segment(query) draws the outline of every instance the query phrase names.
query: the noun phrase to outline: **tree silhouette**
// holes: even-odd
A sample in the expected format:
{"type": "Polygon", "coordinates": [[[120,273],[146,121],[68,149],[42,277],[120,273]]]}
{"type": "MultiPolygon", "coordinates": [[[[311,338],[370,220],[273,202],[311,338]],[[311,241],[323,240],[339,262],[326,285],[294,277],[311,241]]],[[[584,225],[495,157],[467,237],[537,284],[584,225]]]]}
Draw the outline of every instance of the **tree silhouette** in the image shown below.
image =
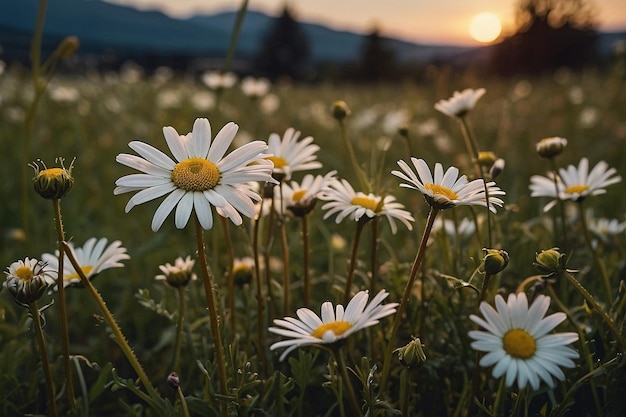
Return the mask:
{"type": "Polygon", "coordinates": [[[396,68],[396,61],[395,52],[387,45],[385,40],[381,37],[378,29],[374,28],[365,38],[364,46],[361,55],[356,76],[358,80],[369,82],[380,81],[388,79],[394,75],[396,68]]]}
{"type": "Polygon", "coordinates": [[[506,75],[522,74],[535,75],[564,66],[574,69],[579,69],[593,62],[597,58],[596,47],[597,36],[594,10],[587,0],[521,0],[518,5],[516,33],[494,47],[492,66],[499,74],[506,75]]]}
{"type": "Polygon", "coordinates": [[[263,75],[273,81],[286,77],[296,80],[304,79],[309,69],[310,59],[310,50],[308,38],[299,25],[289,7],[285,6],[280,16],[274,19],[274,23],[270,27],[263,40],[261,48],[255,60],[255,68],[263,75]]]}

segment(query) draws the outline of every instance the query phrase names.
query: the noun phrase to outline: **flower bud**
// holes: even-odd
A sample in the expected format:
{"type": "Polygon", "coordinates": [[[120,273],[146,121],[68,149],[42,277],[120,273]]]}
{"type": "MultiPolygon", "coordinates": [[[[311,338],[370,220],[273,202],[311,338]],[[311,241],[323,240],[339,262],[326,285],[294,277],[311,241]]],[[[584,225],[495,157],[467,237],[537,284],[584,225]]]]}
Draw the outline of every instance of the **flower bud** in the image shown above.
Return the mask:
{"type": "Polygon", "coordinates": [[[421,342],[419,338],[413,338],[408,344],[393,351],[398,353],[398,358],[402,364],[409,368],[413,367],[421,363],[426,361],[426,356],[423,348],[424,346],[421,342]]]}
{"type": "Polygon", "coordinates": [[[39,161],[43,167],[42,170],[36,162],[29,165],[35,170],[35,175],[33,178],[34,189],[39,195],[45,199],[60,199],[70,192],[74,184],[74,180],[71,174],[73,166],[73,160],[68,169],[63,166],[63,159],[59,158],[62,167],[51,168],[47,168],[43,162],[39,161]]]}
{"type": "Polygon", "coordinates": [[[251,282],[253,277],[253,269],[255,266],[254,259],[250,257],[245,257],[241,259],[235,259],[233,267],[232,274],[235,285],[240,286],[240,287],[251,282]]]}
{"type": "Polygon", "coordinates": [[[505,160],[501,158],[498,158],[493,164],[490,169],[489,173],[491,180],[495,180],[503,171],[505,166],[505,160]]]}
{"type": "Polygon", "coordinates": [[[333,103],[332,108],[332,115],[335,119],[339,120],[343,120],[344,119],[351,114],[351,111],[347,104],[343,101],[339,100],[333,103]]]}
{"type": "Polygon", "coordinates": [[[482,250],[485,251],[485,256],[483,262],[484,271],[490,275],[494,275],[500,272],[505,269],[509,262],[509,256],[507,252],[503,250],[491,249],[486,249],[486,248],[482,250]]]}
{"type": "Polygon", "coordinates": [[[167,379],[167,382],[168,386],[174,390],[177,390],[180,386],[180,381],[179,377],[176,372],[172,372],[168,375],[167,379]]]}
{"type": "Polygon", "coordinates": [[[536,255],[536,262],[533,263],[536,268],[542,273],[547,275],[556,274],[560,273],[564,268],[562,260],[565,254],[560,253],[558,248],[552,248],[550,249],[542,251],[536,255]]]}
{"type": "Polygon", "coordinates": [[[536,150],[540,157],[546,158],[550,159],[560,155],[565,148],[568,142],[567,139],[559,137],[548,137],[540,140],[536,145],[536,150]]]}
{"type": "Polygon", "coordinates": [[[409,136],[409,129],[407,125],[402,125],[398,127],[398,134],[405,138],[408,138],[409,136]]]}
{"type": "Polygon", "coordinates": [[[78,37],[74,36],[66,36],[61,42],[57,49],[59,52],[59,58],[66,58],[71,56],[78,50],[80,43],[78,37]]]}

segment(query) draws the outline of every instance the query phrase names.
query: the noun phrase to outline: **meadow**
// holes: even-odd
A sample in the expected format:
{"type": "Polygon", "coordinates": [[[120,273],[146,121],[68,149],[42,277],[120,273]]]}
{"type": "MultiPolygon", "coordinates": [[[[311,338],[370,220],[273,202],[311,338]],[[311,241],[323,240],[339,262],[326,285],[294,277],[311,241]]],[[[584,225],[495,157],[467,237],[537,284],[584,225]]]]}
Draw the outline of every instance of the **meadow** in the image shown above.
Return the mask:
{"type": "MultiPolygon", "coordinates": [[[[164,67],[149,75],[130,63],[117,72],[88,71],[79,75],[55,74],[28,121],[36,94],[28,69],[8,66],[0,75],[0,145],[7,155],[0,168],[2,248],[0,259],[10,277],[9,264],[28,257],[37,259],[60,248],[53,201],[58,201],[66,240],[77,247],[93,237],[119,240],[129,255],[122,266],[103,270],[91,281],[124,334],[129,351],[84,282],[64,289],[72,387],[68,389],[59,290],[50,286],[36,302],[41,311],[51,375],[48,381],[37,342],[32,305],[19,305],[5,286],[0,295],[0,415],[51,415],[49,392],[52,380],[58,415],[101,416],[211,415],[250,416],[463,416],[467,415],[618,416],[626,412],[624,359],[626,204],[622,181],[605,187],[607,192],[578,199],[562,197],[548,213],[543,211],[550,198],[531,197],[530,178],[589,159],[590,168],[603,160],[621,176],[626,175],[625,56],[620,56],[609,70],[574,73],[564,69],[540,78],[492,79],[470,70],[460,74],[434,67],[428,79],[370,86],[274,84],[258,98],[243,94],[240,79],[230,88],[212,90],[201,76],[176,75],[164,67]],[[139,140],[170,154],[162,129],[172,125],[181,136],[191,131],[196,118],[208,118],[214,135],[231,120],[240,126],[230,149],[294,128],[320,148],[314,155],[321,168],[293,172],[289,183],[333,171],[365,194],[392,195],[413,218],[411,231],[397,218],[395,235],[384,216],[337,219],[321,207],[328,202],[321,197],[305,216],[295,216],[281,208],[280,193],[264,201],[266,210],[237,226],[214,211],[214,225],[203,233],[207,267],[213,281],[216,321],[207,305],[207,288],[194,220],[179,230],[171,213],[156,233],[150,226],[160,199],[125,210],[130,194],[113,195],[117,179],[136,172],[115,161],[119,154],[133,154],[128,142],[139,140]],[[493,375],[493,367],[477,365],[484,352],[475,351],[469,332],[480,328],[470,315],[482,316],[480,301],[493,305],[497,293],[506,298],[516,292],[527,294],[529,302],[543,295],[550,296],[549,313],[565,313],[555,330],[577,335],[570,346],[579,355],[552,387],[542,379],[539,388],[493,375]],[[503,204],[490,214],[480,205],[439,206],[435,214],[449,226],[429,222],[434,203],[417,190],[400,186],[398,160],[422,159],[430,166],[457,167],[462,175],[477,180],[476,159],[466,149],[462,127],[468,127],[480,152],[490,151],[506,163],[495,179],[503,204]],[[296,310],[304,306],[319,315],[322,302],[344,305],[356,292],[367,289],[371,300],[382,288],[389,293],[383,303],[398,303],[399,320],[392,313],[339,341],[299,347],[280,360],[283,349],[268,349],[285,337],[267,330],[277,318],[296,317],[296,310]],[[43,199],[33,189],[31,162],[41,160],[47,168],[60,167],[59,156],[75,181],[71,191],[57,200],[43,199]],[[466,88],[487,90],[466,116],[453,118],[434,108],[435,104],[466,88]],[[154,278],[164,272],[158,266],[189,256],[195,262],[193,272],[198,278],[176,288],[154,278]],[[568,143],[557,157],[540,158],[535,145],[547,137],[566,137],[568,143]],[[149,382],[140,377],[129,355],[135,355],[149,382]],[[346,144],[352,144],[358,167],[352,165],[346,144]],[[216,323],[223,347],[215,344],[216,323]]],[[[489,180],[488,167],[477,171],[489,180]]]]}

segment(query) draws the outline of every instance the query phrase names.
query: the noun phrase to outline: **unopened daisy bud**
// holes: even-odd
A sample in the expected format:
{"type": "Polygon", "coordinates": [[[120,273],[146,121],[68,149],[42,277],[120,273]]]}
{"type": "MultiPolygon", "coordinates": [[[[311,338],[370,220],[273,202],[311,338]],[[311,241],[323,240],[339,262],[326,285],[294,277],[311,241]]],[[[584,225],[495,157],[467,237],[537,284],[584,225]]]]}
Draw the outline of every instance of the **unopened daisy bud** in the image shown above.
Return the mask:
{"type": "Polygon", "coordinates": [[[344,119],[351,114],[351,111],[347,104],[343,101],[339,100],[333,103],[332,110],[332,115],[335,119],[339,120],[343,120],[344,119]]]}
{"type": "Polygon", "coordinates": [[[550,159],[560,155],[565,148],[568,142],[567,139],[560,137],[548,137],[540,140],[536,145],[536,150],[540,157],[546,158],[550,159]]]}
{"type": "Polygon", "coordinates": [[[23,305],[28,305],[38,300],[54,282],[53,272],[46,268],[46,263],[30,258],[25,258],[24,261],[20,260],[13,263],[7,268],[5,286],[12,295],[17,303],[23,305]]]}
{"type": "Polygon", "coordinates": [[[398,127],[398,133],[403,137],[408,138],[409,136],[409,131],[408,126],[404,125],[398,127]]]}
{"type": "Polygon", "coordinates": [[[176,372],[172,372],[168,375],[167,379],[167,382],[168,386],[174,390],[177,390],[180,386],[180,381],[179,377],[176,372]]]}
{"type": "Polygon", "coordinates": [[[544,250],[536,255],[536,262],[534,262],[534,266],[542,273],[547,275],[558,274],[564,269],[562,260],[565,254],[560,253],[559,248],[553,248],[546,250],[544,250]]]}
{"type": "Polygon", "coordinates": [[[398,353],[398,358],[403,365],[409,368],[411,368],[421,363],[426,361],[426,356],[423,348],[424,346],[421,342],[419,338],[413,338],[408,344],[393,351],[398,353]]]}
{"type": "Polygon", "coordinates": [[[478,162],[480,166],[484,167],[489,168],[494,164],[497,159],[497,158],[494,152],[488,151],[483,151],[478,153],[478,162]]]}
{"type": "Polygon", "coordinates": [[[483,267],[485,272],[491,275],[495,275],[505,269],[509,262],[509,256],[507,252],[503,250],[493,249],[488,249],[484,248],[485,256],[483,260],[483,267]]]}
{"type": "Polygon", "coordinates": [[[80,43],[79,38],[75,36],[66,36],[61,42],[57,49],[59,52],[59,58],[66,58],[71,56],[78,50],[80,43]]]}
{"type": "Polygon", "coordinates": [[[493,164],[490,169],[489,172],[490,178],[491,180],[495,180],[503,171],[505,166],[505,160],[501,158],[498,158],[493,164]]]}
{"type": "Polygon", "coordinates": [[[74,180],[71,174],[73,166],[73,160],[68,169],[63,166],[63,159],[59,158],[62,167],[51,168],[47,168],[43,162],[39,161],[43,169],[36,163],[29,164],[35,170],[35,175],[33,178],[34,189],[39,195],[45,199],[60,199],[69,193],[73,186],[74,180]]]}

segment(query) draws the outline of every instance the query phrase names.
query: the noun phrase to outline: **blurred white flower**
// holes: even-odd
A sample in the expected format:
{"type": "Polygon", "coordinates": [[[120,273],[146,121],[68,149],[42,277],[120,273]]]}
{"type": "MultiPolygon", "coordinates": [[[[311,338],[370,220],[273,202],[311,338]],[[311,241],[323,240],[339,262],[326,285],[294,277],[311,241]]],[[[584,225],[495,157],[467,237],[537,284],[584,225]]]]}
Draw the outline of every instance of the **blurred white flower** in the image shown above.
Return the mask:
{"type": "Polygon", "coordinates": [[[241,82],[241,89],[244,94],[245,95],[251,98],[259,98],[265,96],[269,92],[271,85],[270,81],[268,79],[264,78],[245,77],[241,82]]]}
{"type": "Polygon", "coordinates": [[[208,87],[213,90],[222,90],[231,88],[235,85],[237,81],[237,77],[235,73],[231,72],[222,73],[218,71],[207,71],[202,76],[202,80],[204,84],[208,87]]]}
{"type": "Polygon", "coordinates": [[[455,91],[452,97],[446,100],[441,100],[436,103],[434,107],[439,111],[451,117],[456,117],[461,118],[474,108],[477,102],[486,92],[485,88],[480,88],[475,90],[468,88],[461,92],[455,91]]]}

